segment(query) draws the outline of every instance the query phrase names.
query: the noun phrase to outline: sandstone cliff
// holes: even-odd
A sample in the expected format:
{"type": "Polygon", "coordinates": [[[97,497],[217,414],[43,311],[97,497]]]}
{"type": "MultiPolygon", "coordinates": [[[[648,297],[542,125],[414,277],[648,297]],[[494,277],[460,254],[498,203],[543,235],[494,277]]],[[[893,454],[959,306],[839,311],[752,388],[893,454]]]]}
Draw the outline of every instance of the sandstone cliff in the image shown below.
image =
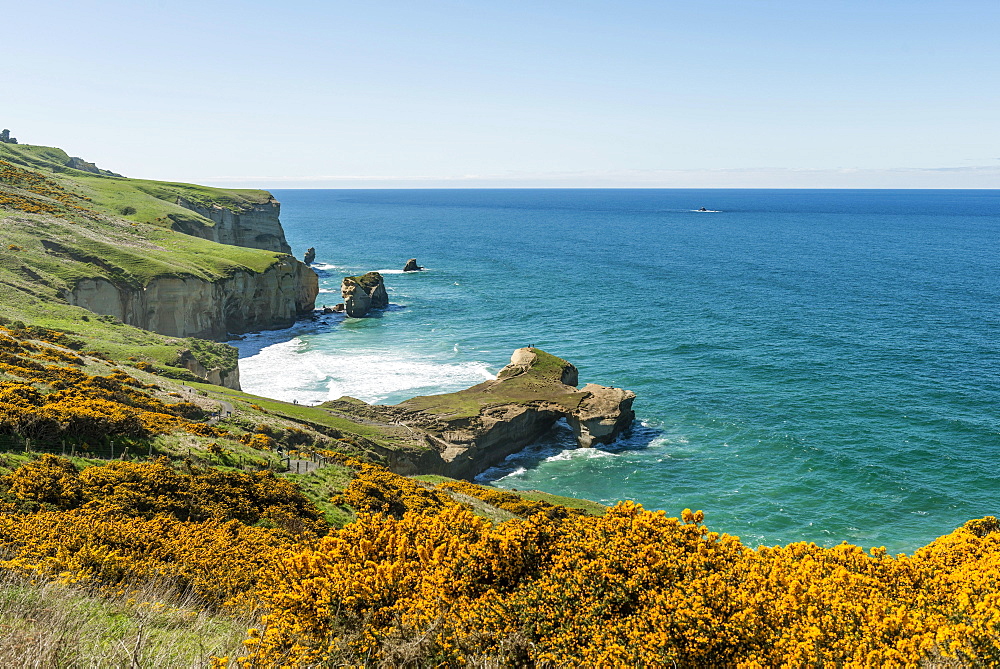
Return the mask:
{"type": "Polygon", "coordinates": [[[522,348],[513,353],[510,364],[499,372],[498,378],[455,393],[414,398],[393,406],[369,405],[349,397],[322,405],[329,411],[352,417],[397,433],[404,428],[409,432],[409,438],[422,440],[426,448],[419,461],[394,463],[394,468],[401,473],[436,473],[458,478],[471,478],[540,438],[561,418],[566,418],[573,428],[580,447],[610,443],[628,430],[634,419],[632,405],[635,395],[631,391],[588,384],[582,389],[575,388],[579,372],[571,363],[536,349],[522,348]]]}
{"type": "Polygon", "coordinates": [[[364,317],[371,309],[381,309],[387,307],[389,302],[383,279],[379,272],[369,272],[363,275],[352,277],[345,277],[342,281],[341,291],[346,313],[351,317],[364,317]]]}
{"type": "Polygon", "coordinates": [[[65,296],[68,302],[99,314],[109,315],[131,325],[169,336],[225,340],[228,334],[237,334],[255,330],[287,327],[293,324],[297,316],[312,312],[318,290],[318,277],[306,265],[290,257],[280,260],[261,273],[241,270],[228,277],[213,282],[193,276],[167,276],[155,278],[142,288],[119,285],[103,278],[86,279],[78,282],[65,296]]]}
{"type": "Polygon", "coordinates": [[[233,389],[240,390],[239,373],[238,365],[228,369],[217,367],[208,368],[189,350],[181,350],[178,355],[176,366],[184,368],[199,377],[204,379],[209,383],[233,389]]]}
{"type": "Polygon", "coordinates": [[[195,225],[192,221],[175,219],[172,227],[180,232],[220,243],[286,253],[291,253],[291,249],[287,242],[279,219],[280,203],[272,197],[267,202],[244,205],[239,211],[216,204],[206,205],[190,201],[182,197],[177,197],[176,204],[214,222],[212,226],[195,225]]]}

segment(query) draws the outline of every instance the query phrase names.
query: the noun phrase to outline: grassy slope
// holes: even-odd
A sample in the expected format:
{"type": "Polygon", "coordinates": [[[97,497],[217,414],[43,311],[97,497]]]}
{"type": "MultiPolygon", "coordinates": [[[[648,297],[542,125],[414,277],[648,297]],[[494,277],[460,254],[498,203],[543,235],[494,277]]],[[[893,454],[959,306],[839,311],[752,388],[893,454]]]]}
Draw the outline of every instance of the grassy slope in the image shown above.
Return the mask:
{"type": "Polygon", "coordinates": [[[414,449],[419,447],[414,443],[401,437],[407,432],[404,427],[394,431],[387,426],[374,424],[370,422],[331,412],[321,407],[312,407],[261,397],[230,389],[201,383],[188,384],[205,392],[208,396],[236,403],[240,410],[252,415],[271,416],[298,422],[308,425],[334,429],[349,435],[356,435],[373,442],[379,446],[393,450],[403,448],[414,449]]]}
{"type": "Polygon", "coordinates": [[[572,412],[587,395],[558,383],[561,373],[566,361],[538,349],[533,349],[537,357],[533,366],[526,373],[498,381],[490,381],[453,393],[417,397],[401,402],[398,406],[414,411],[437,415],[447,420],[463,419],[476,416],[486,407],[498,404],[548,402],[558,405],[572,412]]]}
{"type": "Polygon", "coordinates": [[[177,196],[206,205],[217,204],[239,210],[270,199],[268,192],[255,190],[232,190],[95,175],[63,166],[68,154],[56,148],[25,145],[0,144],[0,160],[9,164],[0,168],[0,196],[9,198],[0,209],[0,305],[6,318],[69,332],[87,341],[90,347],[120,359],[132,356],[169,365],[183,348],[201,349],[206,366],[231,357],[210,347],[193,345],[191,341],[166,337],[97,319],[91,312],[67,304],[61,294],[82,279],[101,277],[123,286],[142,287],[156,277],[189,275],[213,281],[244,269],[262,273],[282,256],[278,253],[219,244],[173,231],[170,226],[178,219],[209,227],[213,222],[175,204],[177,196]]]}
{"type": "Polygon", "coordinates": [[[7,667],[45,666],[56,667],[132,667],[205,666],[208,657],[235,654],[241,650],[246,628],[252,621],[208,613],[193,602],[184,602],[157,591],[125,592],[108,597],[101,597],[73,587],[50,582],[42,585],[8,573],[0,576],[0,625],[5,631],[0,637],[0,665],[7,667]]]}
{"type": "MultiPolygon", "coordinates": [[[[598,516],[603,516],[608,507],[596,502],[551,494],[536,490],[524,490],[504,489],[504,491],[513,493],[525,499],[544,502],[569,508],[581,509],[589,515],[598,516]]],[[[439,475],[418,475],[411,478],[435,485],[442,483],[458,481],[455,479],[439,475]]],[[[474,506],[495,508],[480,500],[474,500],[474,506]]]]}

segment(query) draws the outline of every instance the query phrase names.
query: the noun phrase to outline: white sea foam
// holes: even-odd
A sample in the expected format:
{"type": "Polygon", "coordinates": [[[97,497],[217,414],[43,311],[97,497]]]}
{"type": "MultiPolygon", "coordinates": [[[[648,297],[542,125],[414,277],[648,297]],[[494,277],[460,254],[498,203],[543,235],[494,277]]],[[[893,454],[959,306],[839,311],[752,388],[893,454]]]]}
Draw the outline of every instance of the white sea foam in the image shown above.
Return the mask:
{"type": "MultiPolygon", "coordinates": [[[[312,349],[304,340],[297,338],[288,341],[278,342],[263,346],[240,360],[241,387],[248,392],[287,401],[297,401],[304,404],[314,404],[348,395],[368,402],[399,401],[409,396],[452,391],[470,386],[494,377],[483,363],[476,362],[454,363],[438,361],[432,358],[414,358],[402,352],[356,350],[352,351],[312,349]]],[[[248,353],[254,349],[247,343],[248,353]]]]}
{"type": "Polygon", "coordinates": [[[569,461],[573,460],[603,458],[614,457],[612,453],[598,448],[574,448],[563,450],[556,454],[545,458],[545,462],[569,461]]]}

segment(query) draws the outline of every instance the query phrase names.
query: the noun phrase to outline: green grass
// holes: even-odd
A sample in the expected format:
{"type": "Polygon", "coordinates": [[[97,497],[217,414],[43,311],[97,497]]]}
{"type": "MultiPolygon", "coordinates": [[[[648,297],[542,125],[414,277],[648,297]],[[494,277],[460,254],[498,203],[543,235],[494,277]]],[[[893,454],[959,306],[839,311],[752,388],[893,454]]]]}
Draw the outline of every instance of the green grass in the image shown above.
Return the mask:
{"type": "MultiPolygon", "coordinates": [[[[105,279],[121,287],[139,290],[158,278],[188,276],[214,282],[242,272],[262,273],[283,259],[285,254],[221,244],[177,232],[170,227],[180,219],[192,225],[211,226],[213,222],[176,204],[178,196],[205,206],[220,205],[240,212],[270,199],[269,192],[256,190],[234,190],[97,175],[65,167],[69,155],[57,148],[27,145],[0,144],[0,159],[39,174],[56,193],[76,194],[67,200],[85,209],[67,208],[61,216],[0,207],[0,225],[4,240],[0,247],[0,313],[7,318],[71,333],[88,342],[88,348],[119,359],[133,357],[162,365],[174,365],[180,350],[190,349],[206,368],[234,369],[235,357],[219,348],[185,339],[160,336],[98,317],[84,309],[68,305],[67,295],[83,279],[105,279]]],[[[0,181],[0,195],[15,195],[33,202],[60,204],[51,197],[25,190],[28,185],[16,175],[7,183],[0,181]]]]}
{"type": "MultiPolygon", "coordinates": [[[[23,144],[0,144],[0,159],[65,179],[81,186],[84,191],[93,198],[97,209],[117,215],[127,206],[135,207],[138,213],[129,217],[135,220],[142,220],[142,210],[148,209],[157,216],[163,216],[165,203],[176,207],[176,199],[180,197],[202,206],[208,207],[219,205],[237,212],[245,211],[254,205],[268,202],[272,198],[267,191],[256,189],[227,189],[191,184],[135,179],[95,174],[70,168],[66,164],[71,157],[60,148],[23,144]]],[[[177,207],[179,211],[195,215],[189,210],[177,207]]],[[[202,218],[205,225],[212,226],[212,222],[202,218]]]]}
{"type": "Polygon", "coordinates": [[[331,502],[331,497],[342,492],[353,477],[354,471],[349,467],[337,465],[329,465],[316,470],[308,474],[283,474],[282,477],[292,481],[320,510],[331,525],[335,527],[341,527],[353,521],[355,517],[352,511],[343,507],[335,505],[331,502]]]}
{"type": "Polygon", "coordinates": [[[351,435],[360,436],[386,448],[394,450],[408,447],[405,441],[396,437],[384,426],[353,420],[341,415],[335,415],[319,407],[312,407],[265,398],[234,390],[203,383],[190,383],[189,385],[208,392],[210,396],[240,401],[240,410],[259,417],[263,420],[270,416],[274,416],[302,423],[329,428],[351,435]],[[253,410],[252,403],[262,408],[264,412],[253,410]]]}
{"type": "MultiPolygon", "coordinates": [[[[588,500],[556,495],[535,490],[526,491],[503,488],[496,489],[515,494],[525,499],[544,502],[569,508],[581,509],[589,515],[598,516],[604,515],[608,507],[602,504],[588,500]]],[[[442,483],[459,481],[455,479],[439,475],[416,475],[409,478],[437,486],[442,483]]],[[[487,504],[480,500],[480,504],[487,504]]],[[[497,508],[498,512],[503,511],[497,508]]]]}
{"type": "Polygon", "coordinates": [[[599,503],[588,500],[556,495],[535,490],[524,491],[518,490],[504,489],[528,500],[541,501],[570,508],[580,509],[593,516],[601,516],[605,514],[609,507],[599,503]]]}
{"type": "Polygon", "coordinates": [[[235,655],[241,651],[247,628],[256,622],[251,618],[233,618],[208,612],[196,601],[175,598],[162,589],[146,586],[98,596],[80,588],[52,583],[37,583],[6,571],[0,573],[0,662],[4,667],[195,667],[208,666],[211,656],[235,655]]]}
{"type": "Polygon", "coordinates": [[[459,420],[476,416],[487,406],[505,404],[548,403],[556,405],[568,412],[577,408],[587,395],[559,382],[563,370],[568,362],[534,348],[537,358],[533,366],[526,373],[496,381],[488,381],[466,389],[452,393],[417,397],[403,401],[398,406],[414,411],[437,415],[446,420],[459,420]]]}

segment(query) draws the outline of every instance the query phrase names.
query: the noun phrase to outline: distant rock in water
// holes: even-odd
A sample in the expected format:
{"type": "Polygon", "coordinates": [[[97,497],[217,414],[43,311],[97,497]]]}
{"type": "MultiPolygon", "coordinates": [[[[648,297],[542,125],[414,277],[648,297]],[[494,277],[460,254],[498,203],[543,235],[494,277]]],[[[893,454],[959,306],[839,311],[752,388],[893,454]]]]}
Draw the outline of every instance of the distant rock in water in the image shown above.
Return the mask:
{"type": "Polygon", "coordinates": [[[314,263],[316,256],[316,252],[314,247],[309,247],[305,253],[303,260],[304,263],[308,265],[314,263]]]}
{"type": "Polygon", "coordinates": [[[404,272],[408,272],[419,271],[425,269],[424,267],[418,265],[415,258],[410,258],[407,262],[403,269],[404,272]]]}
{"type": "Polygon", "coordinates": [[[369,272],[361,276],[345,277],[342,281],[341,291],[347,315],[351,317],[362,317],[366,315],[373,309],[382,309],[388,306],[388,297],[381,274],[377,272],[369,272]]]}

